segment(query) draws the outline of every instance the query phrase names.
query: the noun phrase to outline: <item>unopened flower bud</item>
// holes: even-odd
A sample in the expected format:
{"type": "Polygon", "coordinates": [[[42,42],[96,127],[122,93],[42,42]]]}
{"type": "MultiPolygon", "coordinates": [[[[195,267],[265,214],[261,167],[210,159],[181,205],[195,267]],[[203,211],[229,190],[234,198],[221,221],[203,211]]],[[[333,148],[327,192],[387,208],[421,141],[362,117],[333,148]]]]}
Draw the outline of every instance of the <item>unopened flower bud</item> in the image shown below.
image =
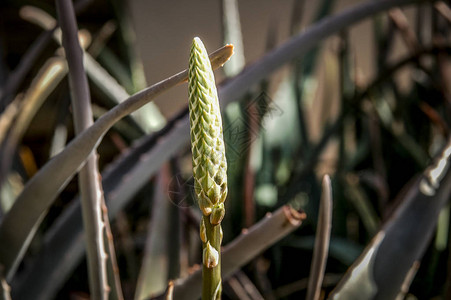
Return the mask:
{"type": "Polygon", "coordinates": [[[224,204],[223,203],[219,203],[219,204],[213,206],[212,213],[211,211],[210,218],[210,223],[213,225],[218,225],[222,220],[224,218],[225,212],[224,204]]]}
{"type": "Polygon", "coordinates": [[[190,129],[193,171],[193,175],[195,183],[195,190],[200,208],[205,216],[210,215],[212,206],[225,200],[227,193],[227,167],[223,137],[222,121],[214,76],[206,49],[199,38],[195,38],[192,45],[190,55],[188,76],[189,78],[189,103],[190,129]]]}
{"type": "Polygon", "coordinates": [[[203,264],[208,268],[213,268],[217,266],[219,261],[219,254],[217,250],[213,247],[212,247],[208,241],[207,242],[203,252],[203,264]]]}
{"type": "Polygon", "coordinates": [[[202,217],[200,227],[200,237],[203,243],[206,243],[207,241],[206,228],[204,219],[202,217]]]}

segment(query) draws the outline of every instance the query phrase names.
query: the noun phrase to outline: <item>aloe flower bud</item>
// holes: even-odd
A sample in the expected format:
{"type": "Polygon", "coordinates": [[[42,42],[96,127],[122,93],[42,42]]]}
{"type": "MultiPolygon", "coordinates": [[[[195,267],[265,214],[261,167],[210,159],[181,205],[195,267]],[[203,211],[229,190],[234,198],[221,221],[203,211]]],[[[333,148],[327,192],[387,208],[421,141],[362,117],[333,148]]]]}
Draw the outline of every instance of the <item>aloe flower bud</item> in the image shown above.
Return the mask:
{"type": "Polygon", "coordinates": [[[225,210],[224,205],[223,203],[220,203],[213,206],[212,212],[210,215],[210,223],[213,225],[218,225],[222,220],[225,214],[225,210]]]}
{"type": "Polygon", "coordinates": [[[220,252],[223,233],[220,224],[225,214],[224,202],[227,195],[227,167],[223,137],[222,123],[219,104],[214,77],[207,51],[199,38],[194,38],[190,53],[188,77],[189,84],[189,100],[191,145],[194,183],[194,187],[198,203],[203,215],[200,226],[200,237],[203,243],[203,270],[202,299],[220,299],[222,287],[220,259],[220,252]]]}
{"type": "Polygon", "coordinates": [[[200,230],[200,237],[203,243],[206,243],[207,242],[207,238],[205,222],[203,218],[201,219],[200,230]]]}
{"type": "Polygon", "coordinates": [[[212,247],[208,241],[203,252],[203,264],[208,268],[213,268],[217,266],[219,261],[219,253],[213,246],[212,247]]]}
{"type": "Polygon", "coordinates": [[[190,54],[189,73],[189,92],[190,130],[194,181],[195,191],[200,208],[205,216],[211,215],[214,204],[223,203],[227,195],[227,167],[223,137],[221,116],[215,81],[209,58],[206,50],[203,44],[199,38],[195,38],[193,41],[190,54]]]}

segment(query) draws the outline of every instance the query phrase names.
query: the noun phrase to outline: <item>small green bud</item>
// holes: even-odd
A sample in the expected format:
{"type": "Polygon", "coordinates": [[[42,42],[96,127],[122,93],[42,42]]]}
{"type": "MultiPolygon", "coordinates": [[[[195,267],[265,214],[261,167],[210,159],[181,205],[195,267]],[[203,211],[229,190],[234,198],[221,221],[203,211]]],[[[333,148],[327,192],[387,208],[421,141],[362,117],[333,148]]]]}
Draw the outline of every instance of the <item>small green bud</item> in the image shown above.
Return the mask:
{"type": "Polygon", "coordinates": [[[212,211],[210,215],[210,223],[213,225],[218,225],[222,220],[224,218],[225,212],[224,204],[223,203],[219,203],[219,204],[214,205],[212,211]]]}
{"type": "Polygon", "coordinates": [[[209,244],[211,243],[207,241],[206,245],[203,252],[203,264],[208,268],[213,268],[217,266],[219,261],[219,254],[217,250],[209,244]]]}
{"type": "Polygon", "coordinates": [[[202,242],[206,243],[207,241],[206,228],[204,219],[202,217],[200,227],[200,237],[202,241],[202,242]]]}
{"type": "Polygon", "coordinates": [[[208,216],[210,215],[212,211],[213,205],[209,199],[210,198],[206,197],[204,193],[202,191],[198,197],[198,204],[203,214],[203,215],[208,216]]]}

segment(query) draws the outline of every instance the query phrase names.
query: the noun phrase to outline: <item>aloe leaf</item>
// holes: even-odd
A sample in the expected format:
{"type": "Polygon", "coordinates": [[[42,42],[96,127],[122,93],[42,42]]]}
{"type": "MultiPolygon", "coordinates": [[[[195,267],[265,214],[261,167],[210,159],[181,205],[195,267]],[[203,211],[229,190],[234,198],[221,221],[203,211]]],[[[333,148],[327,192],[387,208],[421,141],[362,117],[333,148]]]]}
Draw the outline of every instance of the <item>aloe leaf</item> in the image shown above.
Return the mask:
{"type": "Polygon", "coordinates": [[[229,278],[225,283],[224,295],[225,293],[229,298],[234,299],[259,300],[265,299],[260,293],[260,292],[254,284],[246,274],[242,271],[237,271],[234,275],[229,278]]]}
{"type": "MultiPolygon", "coordinates": [[[[262,122],[265,129],[262,134],[265,136],[265,146],[271,148],[283,147],[287,149],[282,150],[293,154],[297,146],[300,146],[299,136],[300,132],[299,127],[299,122],[297,112],[297,105],[295,101],[295,93],[293,84],[294,80],[293,75],[289,74],[282,79],[282,80],[274,95],[273,106],[263,119],[262,122]],[[293,128],[289,131],[283,129],[287,128],[293,128]]],[[[284,155],[285,158],[290,155],[284,155]]]]}
{"type": "Polygon", "coordinates": [[[400,292],[402,285],[414,263],[422,257],[430,241],[435,229],[440,211],[448,203],[451,192],[451,140],[448,140],[446,147],[436,159],[415,182],[409,189],[403,198],[401,203],[390,218],[376,235],[360,257],[353,265],[330,296],[329,299],[374,299],[395,299],[400,292]]]}
{"type": "Polygon", "coordinates": [[[364,191],[359,185],[357,176],[349,173],[345,180],[345,185],[344,192],[348,199],[352,203],[360,217],[366,230],[371,237],[376,234],[380,224],[380,220],[370,201],[364,191]]]}
{"type": "MultiPolygon", "coordinates": [[[[117,104],[122,102],[130,96],[124,88],[98,63],[95,60],[89,53],[85,53],[84,58],[84,62],[87,74],[106,96],[117,104]]],[[[159,129],[164,126],[165,120],[159,111],[158,107],[153,103],[149,103],[144,109],[138,110],[131,114],[144,131],[148,133],[159,129]]],[[[56,20],[39,8],[29,6],[25,6],[21,11],[26,16],[28,20],[42,27],[47,30],[51,30],[56,25],[56,20]]],[[[53,38],[61,45],[60,31],[57,27],[53,38]]]]}
{"type": "MultiPolygon", "coordinates": [[[[13,298],[31,298],[44,300],[52,298],[73,270],[80,262],[84,254],[84,246],[80,247],[84,236],[82,225],[80,202],[77,197],[55,222],[46,234],[42,248],[31,267],[25,270],[20,280],[12,282],[13,298]],[[70,253],[70,260],[67,260],[67,253],[70,253]],[[72,239],[65,239],[69,235],[72,239]]],[[[148,181],[149,177],[157,173],[159,169],[155,168],[160,162],[167,161],[181,145],[179,143],[184,137],[189,136],[188,125],[183,126],[183,118],[187,113],[187,109],[173,120],[169,121],[164,129],[157,133],[143,138],[139,141],[118,159],[107,167],[102,174],[102,184],[107,202],[110,218],[114,218],[118,213],[148,181]],[[171,141],[176,142],[167,149],[161,148],[154,153],[154,147],[163,143],[168,135],[171,135],[171,141]],[[179,128],[185,128],[188,132],[182,132],[179,137],[170,134],[179,128]]]]}
{"type": "MultiPolygon", "coordinates": [[[[105,95],[116,104],[120,103],[130,97],[130,96],[122,86],[95,60],[90,56],[86,54],[85,61],[87,72],[90,78],[105,95]]],[[[145,114],[142,109],[136,111],[131,114],[134,120],[145,132],[149,133],[162,128],[166,122],[165,119],[160,112],[157,106],[153,103],[150,103],[145,106],[145,114]]]]}
{"type": "MultiPolygon", "coordinates": [[[[68,209],[74,212],[70,214],[63,214],[70,219],[58,220],[50,234],[46,236],[46,241],[54,241],[50,243],[45,243],[45,247],[33,265],[33,272],[28,274],[27,278],[18,285],[13,284],[13,297],[18,298],[33,296],[34,299],[50,299],[55,292],[55,286],[59,286],[65,279],[81,258],[84,250],[82,245],[83,233],[81,229],[81,218],[79,206],[73,205],[68,209]],[[64,239],[69,234],[72,239],[64,239]],[[21,287],[28,286],[27,290],[21,287]]],[[[298,220],[305,218],[304,214],[298,214],[287,206],[269,215],[255,226],[255,234],[252,228],[244,235],[225,247],[224,257],[222,263],[226,264],[223,269],[225,276],[232,274],[236,268],[243,265],[264,249],[299,226],[298,220]],[[284,232],[277,232],[280,228],[284,232]],[[279,228],[279,223],[284,225],[279,228]],[[258,248],[253,246],[259,244],[258,248]]],[[[116,214],[119,208],[117,203],[109,208],[110,214],[116,214]]],[[[117,171],[128,165],[129,161],[125,160],[118,166],[117,171]]],[[[181,295],[185,294],[184,290],[192,288],[187,282],[185,287],[181,287],[181,295]]],[[[201,275],[199,271],[198,275],[198,292],[200,296],[201,275]]],[[[106,194],[110,201],[114,200],[115,193],[111,192],[110,197],[106,194]]],[[[118,184],[112,182],[104,185],[107,190],[109,186],[118,184]]],[[[144,156],[136,155],[136,159],[144,156]]],[[[137,159],[138,164],[142,163],[137,159]]],[[[156,157],[156,162],[160,159],[156,157]]],[[[190,299],[188,294],[186,299],[190,299]]]]}
{"type": "MultiPolygon", "coordinates": [[[[332,237],[330,242],[329,249],[329,256],[341,262],[344,266],[349,266],[356,260],[363,250],[363,246],[345,239],[344,238],[332,237]]],[[[312,252],[313,251],[315,238],[314,236],[304,236],[300,237],[296,236],[289,236],[284,243],[284,246],[294,247],[300,249],[312,252]]]]}
{"type": "Polygon", "coordinates": [[[238,0],[221,0],[222,6],[222,24],[223,42],[233,44],[236,49],[234,55],[230,60],[224,67],[224,71],[227,77],[231,77],[237,74],[242,70],[245,65],[244,51],[242,34],[238,4],[238,0]]]}
{"type": "Polygon", "coordinates": [[[100,52],[102,52],[107,47],[106,45],[111,39],[114,33],[116,32],[117,28],[117,22],[114,20],[110,20],[106,22],[105,22],[98,31],[94,34],[92,42],[90,46],[89,47],[88,51],[93,58],[97,58],[100,52]]]}
{"type": "MultiPolygon", "coordinates": [[[[298,126],[300,134],[301,143],[305,149],[309,149],[310,145],[310,135],[307,129],[306,118],[306,113],[304,107],[308,100],[312,99],[309,94],[311,90],[312,82],[315,87],[317,81],[312,77],[317,63],[317,58],[321,52],[318,45],[306,53],[303,61],[298,61],[293,71],[296,109],[298,117],[298,126]]],[[[327,16],[332,8],[335,1],[333,0],[324,0],[319,2],[312,24],[313,23],[317,22],[327,16]]],[[[290,30],[292,34],[301,28],[300,24],[301,18],[300,16],[295,17],[294,12],[290,30]]]]}
{"type": "MultiPolygon", "coordinates": [[[[88,276],[91,296],[96,299],[108,299],[111,289],[108,281],[107,260],[115,261],[114,250],[110,249],[105,239],[109,229],[108,220],[104,220],[105,207],[99,174],[97,153],[95,149],[88,157],[86,162],[79,172],[78,178],[81,198],[84,228],[87,237],[86,241],[88,268],[88,276]]],[[[78,135],[93,124],[93,116],[91,108],[91,99],[87,76],[84,69],[83,62],[84,53],[80,45],[77,23],[73,6],[71,0],[56,0],[56,7],[62,33],[62,41],[69,69],[69,83],[73,113],[75,134],[78,135]]],[[[122,298],[120,287],[116,285],[117,282],[112,275],[113,280],[110,282],[115,299],[122,298]]],[[[110,268],[110,274],[119,275],[110,268]]],[[[117,265],[114,261],[111,265],[117,265]]]]}
{"type": "Polygon", "coordinates": [[[139,55],[138,50],[136,46],[136,37],[131,18],[131,14],[128,7],[126,2],[116,0],[112,0],[111,3],[115,12],[116,17],[118,21],[119,29],[121,33],[122,41],[125,47],[127,58],[127,62],[128,60],[130,65],[129,67],[134,90],[135,92],[140,90],[146,87],[146,80],[143,65],[139,55]]]}
{"type": "Polygon", "coordinates": [[[313,251],[313,255],[306,299],[309,300],[315,300],[320,298],[321,287],[324,275],[329,248],[330,236],[332,224],[332,188],[329,175],[325,175],[322,184],[322,192],[319,209],[319,213],[317,231],[315,239],[315,245],[313,251]]]}
{"type": "MultiPolygon", "coordinates": [[[[136,36],[130,16],[130,12],[126,2],[114,0],[111,3],[115,11],[123,43],[125,47],[127,59],[129,63],[130,75],[133,88],[132,92],[136,92],[144,89],[147,85],[146,79],[142,62],[136,46],[136,36]]],[[[139,123],[143,126],[144,130],[148,133],[162,128],[166,121],[156,105],[154,103],[150,103],[134,113],[134,116],[139,123]]],[[[120,100],[126,99],[125,97],[120,100]]]]}
{"type": "Polygon", "coordinates": [[[0,193],[0,219],[3,218],[3,214],[11,208],[15,200],[20,193],[23,189],[23,178],[16,172],[11,172],[3,183],[0,193]]]}
{"type": "MultiPolygon", "coordinates": [[[[2,103],[9,103],[13,97],[16,93],[20,85],[32,67],[34,63],[39,56],[44,50],[48,44],[51,40],[55,30],[56,30],[56,25],[50,29],[40,34],[27,50],[20,60],[18,66],[14,70],[8,77],[4,87],[0,92],[0,99],[2,103]]],[[[79,0],[74,5],[77,13],[81,11],[88,6],[93,0],[79,0]]]]}
{"type": "Polygon", "coordinates": [[[3,273],[4,272],[0,271],[0,299],[3,300],[11,300],[11,296],[10,293],[11,289],[7,282],[6,281],[3,275],[3,273]]]}
{"type": "Polygon", "coordinates": [[[0,117],[0,121],[2,125],[2,131],[9,127],[11,132],[7,135],[0,136],[0,143],[2,143],[1,172],[6,176],[13,158],[17,146],[36,113],[50,94],[57,86],[67,73],[67,65],[61,57],[55,57],[50,59],[45,63],[27,91],[18,107],[15,100],[10,104],[11,108],[7,108],[6,113],[0,117]],[[14,110],[17,117],[15,118],[9,113],[14,110]]]}
{"type": "Polygon", "coordinates": [[[291,16],[290,23],[290,35],[295,35],[295,34],[300,32],[302,28],[301,25],[302,25],[303,13],[305,10],[305,0],[295,0],[293,3],[291,16]]]}
{"type": "Polygon", "coordinates": [[[16,117],[19,112],[20,107],[22,98],[21,97],[17,97],[10,103],[8,104],[0,116],[0,142],[4,141],[7,135],[8,131],[11,127],[13,123],[13,121],[16,117]]]}
{"type": "MultiPolygon", "coordinates": [[[[144,132],[141,128],[130,116],[123,117],[125,118],[114,125],[113,128],[116,132],[120,134],[120,136],[124,137],[128,140],[133,141],[138,139],[143,136],[144,132]]],[[[99,106],[94,103],[91,104],[95,120],[99,118],[104,114],[108,112],[108,109],[102,106],[99,106]]]]}
{"type": "Polygon", "coordinates": [[[49,156],[50,158],[54,156],[63,150],[65,146],[67,141],[68,129],[66,125],[66,120],[69,115],[69,100],[66,96],[58,105],[57,110],[58,110],[57,117],[54,127],[52,138],[50,143],[49,156]]]}
{"type": "MultiPolygon", "coordinates": [[[[185,70],[150,87],[134,95],[114,108],[97,120],[94,124],[71,141],[65,149],[51,160],[32,178],[28,181],[23,191],[9,212],[5,216],[0,227],[0,244],[7,243],[9,247],[1,247],[0,252],[0,261],[5,267],[6,280],[11,280],[15,270],[39,225],[45,215],[46,211],[58,194],[66,185],[75,173],[83,164],[92,151],[96,148],[107,131],[119,120],[149,102],[159,94],[187,79],[187,71],[185,70]]],[[[213,69],[219,67],[231,56],[232,46],[226,46],[211,55],[213,69]]]]}
{"type": "Polygon", "coordinates": [[[124,87],[126,91],[130,91],[134,90],[132,81],[130,77],[126,66],[122,63],[114,52],[109,47],[105,47],[95,60],[100,63],[105,69],[110,74],[115,78],[116,78],[120,85],[124,87]]]}
{"type": "Polygon", "coordinates": [[[219,91],[219,98],[224,99],[228,102],[237,101],[240,97],[246,93],[250,85],[260,82],[270,73],[296,58],[301,58],[305,56],[307,52],[317,45],[323,39],[334,34],[367,17],[397,6],[400,6],[419,2],[414,0],[382,0],[380,1],[367,1],[344,10],[340,13],[329,17],[324,18],[280,47],[266,54],[260,61],[262,63],[255,63],[247,68],[235,77],[234,84],[229,84],[219,91]]]}
{"type": "Polygon", "coordinates": [[[382,96],[373,98],[373,104],[380,120],[384,127],[392,134],[394,138],[409,154],[414,160],[419,167],[423,168],[426,166],[426,162],[430,159],[428,155],[414,139],[412,136],[407,133],[405,129],[399,127],[397,121],[394,117],[390,107],[386,101],[387,95],[382,96]]]}
{"type": "MultiPolygon", "coordinates": [[[[87,53],[84,56],[84,62],[87,73],[92,81],[109,100],[106,104],[110,106],[113,106],[121,102],[130,96],[120,84],[107,72],[102,67],[94,58],[87,53]]],[[[55,25],[57,24],[55,19],[44,11],[36,7],[30,6],[23,6],[20,11],[22,18],[45,29],[52,33],[53,38],[57,43],[61,45],[61,29],[55,25]]],[[[124,119],[133,126],[135,131],[134,135],[142,136],[145,132],[145,128],[150,131],[159,128],[164,124],[164,120],[157,114],[154,120],[145,121],[146,124],[151,124],[151,127],[147,127],[138,120],[140,116],[136,116],[136,111],[124,119]]],[[[85,31],[80,30],[80,40],[85,48],[90,41],[89,34],[85,31]]],[[[150,109],[153,110],[157,109],[152,103],[150,109]]]]}
{"type": "MultiPolygon", "coordinates": [[[[243,147],[236,146],[235,139],[238,134],[246,139],[247,130],[244,122],[245,118],[243,109],[240,103],[229,103],[224,112],[223,121],[225,130],[224,135],[224,141],[226,145],[234,145],[233,148],[226,147],[226,155],[229,162],[228,171],[229,179],[228,183],[229,187],[229,199],[241,198],[243,187],[242,175],[245,165],[244,160],[246,155],[242,155],[243,147]]],[[[224,43],[233,43],[235,52],[232,58],[223,68],[225,76],[229,78],[237,74],[244,68],[245,64],[244,49],[239,10],[238,4],[238,0],[221,0],[222,38],[224,43]]],[[[241,226],[233,226],[241,222],[242,201],[227,201],[226,208],[232,212],[224,221],[222,226],[225,232],[232,233],[234,228],[238,232],[241,226]]],[[[227,235],[226,235],[225,239],[227,242],[227,235]]]]}
{"type": "MultiPolygon", "coordinates": [[[[100,202],[102,215],[101,215],[105,228],[103,232],[103,237],[105,250],[107,257],[106,265],[107,269],[107,282],[109,283],[110,291],[110,298],[116,300],[122,300],[124,299],[120,277],[120,273],[118,264],[111,225],[109,219],[107,206],[106,206],[104,197],[101,197],[100,202]]],[[[100,175],[101,174],[97,173],[97,180],[100,181],[100,175]]]]}

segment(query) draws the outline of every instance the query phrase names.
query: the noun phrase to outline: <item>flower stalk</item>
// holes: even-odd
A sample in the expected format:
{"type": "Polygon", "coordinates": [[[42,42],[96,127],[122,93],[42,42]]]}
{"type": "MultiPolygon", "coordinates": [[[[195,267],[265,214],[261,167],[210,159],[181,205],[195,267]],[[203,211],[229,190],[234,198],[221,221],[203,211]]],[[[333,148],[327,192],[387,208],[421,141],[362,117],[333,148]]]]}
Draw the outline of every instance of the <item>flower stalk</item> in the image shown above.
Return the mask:
{"type": "Polygon", "coordinates": [[[196,37],[193,41],[190,53],[189,66],[189,95],[190,129],[194,186],[199,207],[203,215],[200,226],[200,235],[203,245],[203,270],[202,299],[220,299],[222,290],[221,277],[220,251],[222,236],[221,222],[225,214],[224,202],[227,195],[227,166],[223,136],[222,122],[214,75],[207,52],[201,40],[196,37]]]}

